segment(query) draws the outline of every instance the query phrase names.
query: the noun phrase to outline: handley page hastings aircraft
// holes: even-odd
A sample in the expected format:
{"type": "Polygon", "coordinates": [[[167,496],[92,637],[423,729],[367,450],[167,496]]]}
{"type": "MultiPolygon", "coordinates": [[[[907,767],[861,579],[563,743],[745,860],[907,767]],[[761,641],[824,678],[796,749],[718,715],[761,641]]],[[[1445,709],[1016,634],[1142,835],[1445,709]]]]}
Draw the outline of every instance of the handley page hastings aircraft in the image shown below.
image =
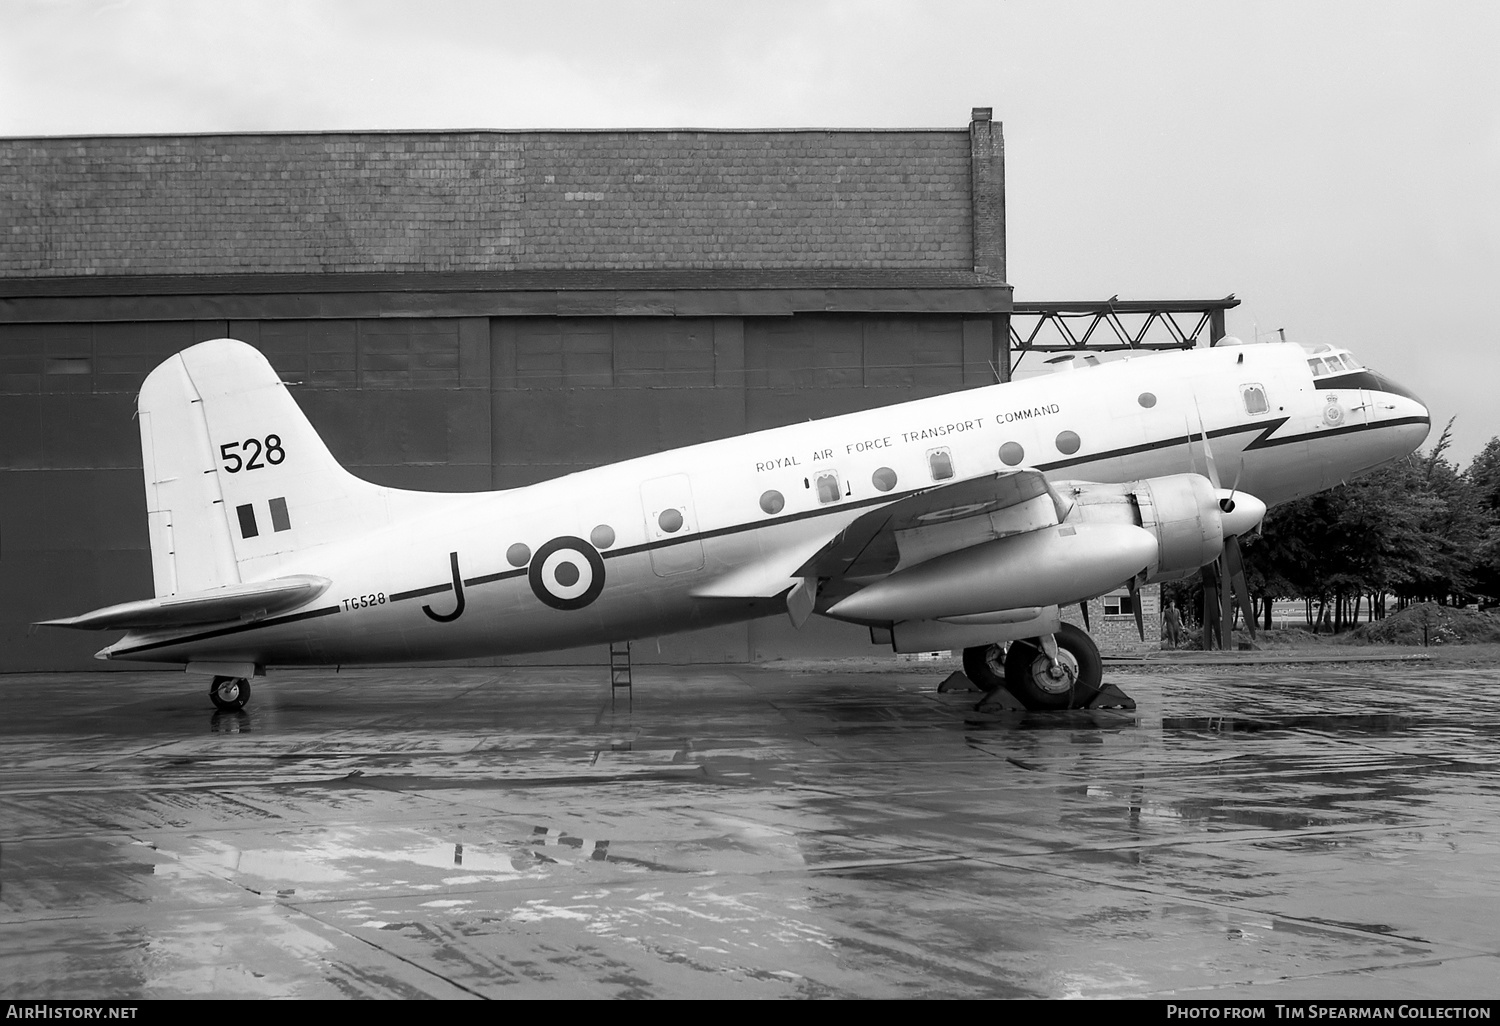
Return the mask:
{"type": "Polygon", "coordinates": [[[129,632],[98,654],[105,659],[173,662],[212,677],[209,696],[222,709],[244,706],[251,677],[275,667],[416,661],[511,654],[633,639],[780,613],[799,627],[813,614],[868,626],[873,640],[903,652],[962,648],[966,673],[984,690],[1004,687],[1032,709],[1080,706],[1102,686],[1099,652],[1087,633],[1061,621],[1058,608],[1114,589],[1186,576],[1215,560],[1261,521],[1267,506],[1325,489],[1412,452],[1429,432],[1429,412],[1412,394],[1336,349],[1310,351],[1293,344],[1237,345],[1140,357],[699,444],[505,491],[466,494],[409,492],[357,480],[336,462],[265,358],[242,342],[222,338],[185,349],[149,374],[138,397],[155,595],[48,624],[129,632]]]}

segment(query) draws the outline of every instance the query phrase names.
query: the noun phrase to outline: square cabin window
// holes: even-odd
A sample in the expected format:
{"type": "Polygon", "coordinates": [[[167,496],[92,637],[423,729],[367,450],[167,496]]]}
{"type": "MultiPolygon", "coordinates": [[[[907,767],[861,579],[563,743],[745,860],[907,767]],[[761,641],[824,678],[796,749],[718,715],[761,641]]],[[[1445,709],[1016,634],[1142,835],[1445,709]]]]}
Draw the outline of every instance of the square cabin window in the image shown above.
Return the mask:
{"type": "Polygon", "coordinates": [[[817,475],[815,481],[818,499],[819,502],[825,504],[839,501],[841,494],[840,482],[837,472],[825,472],[817,475]]]}
{"type": "Polygon", "coordinates": [[[932,478],[935,482],[951,479],[954,475],[953,463],[950,450],[945,447],[928,451],[927,455],[932,478]]]}
{"type": "Polygon", "coordinates": [[[1263,388],[1260,384],[1246,384],[1241,386],[1242,396],[1247,413],[1253,415],[1263,414],[1269,412],[1269,404],[1263,388]]]}

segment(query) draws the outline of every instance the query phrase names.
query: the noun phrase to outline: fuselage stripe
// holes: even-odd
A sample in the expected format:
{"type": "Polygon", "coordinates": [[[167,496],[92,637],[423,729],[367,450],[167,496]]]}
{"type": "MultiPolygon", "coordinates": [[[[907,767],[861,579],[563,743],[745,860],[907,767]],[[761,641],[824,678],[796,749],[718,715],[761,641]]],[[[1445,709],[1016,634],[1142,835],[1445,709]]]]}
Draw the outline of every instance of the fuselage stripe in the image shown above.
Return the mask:
{"type": "Polygon", "coordinates": [[[394,602],[452,591],[452,583],[445,583],[440,585],[436,585],[388,595],[388,601],[394,602]]]}
{"type": "Polygon", "coordinates": [[[465,578],[463,583],[466,587],[496,582],[503,580],[526,576],[528,572],[527,566],[521,568],[468,578],[465,578]]]}

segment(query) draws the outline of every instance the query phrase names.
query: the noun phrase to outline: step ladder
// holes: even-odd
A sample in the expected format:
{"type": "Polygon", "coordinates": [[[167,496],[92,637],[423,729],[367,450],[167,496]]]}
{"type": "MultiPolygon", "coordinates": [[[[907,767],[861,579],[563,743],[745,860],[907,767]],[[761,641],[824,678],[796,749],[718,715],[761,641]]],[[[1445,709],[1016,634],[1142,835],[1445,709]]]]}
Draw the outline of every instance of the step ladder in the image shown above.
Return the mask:
{"type": "Polygon", "coordinates": [[[630,650],[631,646],[630,642],[611,642],[610,647],[610,678],[612,705],[617,692],[622,689],[626,691],[627,698],[633,705],[632,674],[630,650]]]}

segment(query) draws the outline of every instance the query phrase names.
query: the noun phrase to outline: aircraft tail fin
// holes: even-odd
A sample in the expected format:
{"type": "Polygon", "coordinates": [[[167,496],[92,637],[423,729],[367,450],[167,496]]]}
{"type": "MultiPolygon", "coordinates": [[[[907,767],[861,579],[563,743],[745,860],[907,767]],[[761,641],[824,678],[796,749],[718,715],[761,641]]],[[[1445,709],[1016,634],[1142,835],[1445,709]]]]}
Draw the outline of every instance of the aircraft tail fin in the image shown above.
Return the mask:
{"type": "Polygon", "coordinates": [[[144,381],[138,400],[155,594],[162,597],[233,585],[273,575],[297,553],[389,522],[391,490],[353,477],[336,461],[266,359],[254,348],[229,338],[195,344],[159,365],[144,381]]]}

